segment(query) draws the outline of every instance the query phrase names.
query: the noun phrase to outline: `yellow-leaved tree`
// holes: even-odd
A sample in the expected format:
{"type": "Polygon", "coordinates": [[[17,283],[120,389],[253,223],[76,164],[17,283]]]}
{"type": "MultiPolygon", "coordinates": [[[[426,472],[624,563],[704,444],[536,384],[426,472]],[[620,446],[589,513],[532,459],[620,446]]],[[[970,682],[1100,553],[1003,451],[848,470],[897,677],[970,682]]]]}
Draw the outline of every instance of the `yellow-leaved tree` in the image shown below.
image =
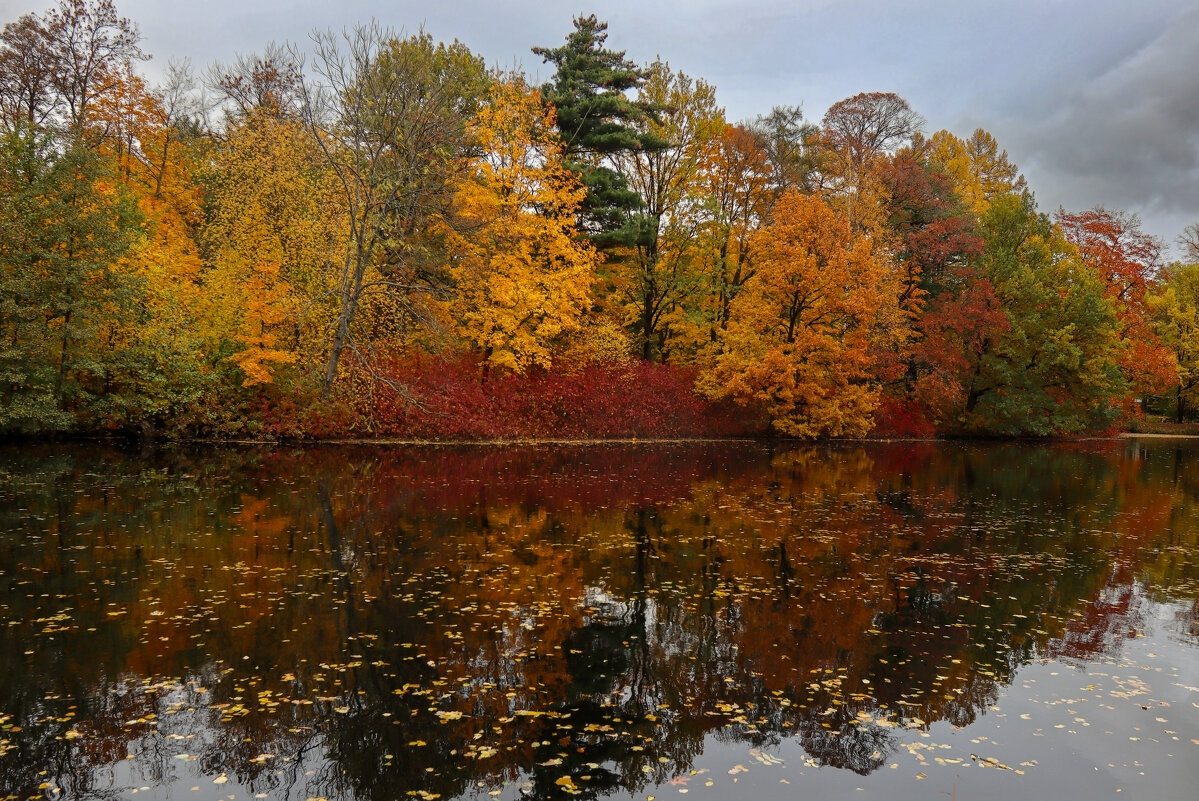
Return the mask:
{"type": "Polygon", "coordinates": [[[994,198],[1011,193],[1022,193],[1026,188],[1025,179],[1010,161],[1006,150],[1001,151],[994,137],[982,128],[977,128],[968,140],[963,140],[946,130],[935,132],[927,143],[929,164],[942,170],[951,180],[955,191],[976,218],[981,219],[994,198]]]}
{"type": "Polygon", "coordinates": [[[230,351],[229,360],[241,370],[245,386],[271,382],[278,367],[315,353],[323,344],[323,330],[333,313],[329,308],[331,266],[343,247],[338,222],[343,211],[333,196],[330,176],[315,156],[315,147],[299,120],[268,104],[230,120],[222,144],[214,151],[208,185],[211,213],[203,236],[209,264],[205,277],[208,303],[208,334],[217,350],[230,351]]]}
{"type": "Polygon", "coordinates": [[[482,352],[486,368],[493,365],[519,373],[534,365],[548,366],[564,338],[581,327],[598,258],[593,248],[576,235],[576,214],[585,192],[579,178],[562,164],[563,146],[555,127],[552,109],[545,105],[537,91],[515,76],[494,80],[470,127],[470,134],[479,151],[471,169],[456,186],[454,220],[448,239],[455,292],[450,309],[462,337],[482,352]]]}
{"type": "Polygon", "coordinates": [[[768,413],[775,428],[783,434],[800,437],[859,436],[869,431],[880,391],[872,351],[896,315],[897,294],[894,273],[872,247],[868,236],[852,233],[848,220],[835,212],[821,197],[788,190],[775,206],[771,223],[754,234],[752,247],[756,255],[757,274],[733,300],[731,319],[723,336],[724,349],[712,368],[700,375],[699,388],[712,398],[731,397],[742,403],[759,405],[768,413]]]}

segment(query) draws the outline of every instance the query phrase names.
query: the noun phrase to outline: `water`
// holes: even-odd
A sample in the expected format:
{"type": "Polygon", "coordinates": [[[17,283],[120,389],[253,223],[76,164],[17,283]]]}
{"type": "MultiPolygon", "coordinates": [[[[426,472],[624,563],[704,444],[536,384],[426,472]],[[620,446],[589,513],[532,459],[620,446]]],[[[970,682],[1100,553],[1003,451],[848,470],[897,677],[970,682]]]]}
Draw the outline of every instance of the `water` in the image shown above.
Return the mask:
{"type": "Polygon", "coordinates": [[[905,443],[833,446],[713,444],[484,448],[349,448],[129,451],[92,446],[0,448],[0,799],[405,799],[409,798],[824,799],[1194,798],[1199,767],[1199,444],[1146,439],[1053,445],[905,443]]]}

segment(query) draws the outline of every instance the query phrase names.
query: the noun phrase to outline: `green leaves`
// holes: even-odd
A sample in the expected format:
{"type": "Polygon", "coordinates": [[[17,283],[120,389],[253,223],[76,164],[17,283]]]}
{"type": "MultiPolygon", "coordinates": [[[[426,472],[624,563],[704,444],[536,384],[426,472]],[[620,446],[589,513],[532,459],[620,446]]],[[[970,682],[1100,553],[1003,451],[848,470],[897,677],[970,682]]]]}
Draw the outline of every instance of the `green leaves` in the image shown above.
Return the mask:
{"type": "Polygon", "coordinates": [[[607,25],[592,15],[574,18],[575,30],[568,35],[565,44],[557,48],[534,47],[532,51],[557,68],[553,81],[542,88],[543,97],[557,110],[558,127],[566,147],[566,165],[578,173],[588,190],[583,206],[583,226],[598,245],[629,245],[638,241],[638,230],[628,225],[628,214],[643,207],[640,195],[629,189],[624,176],[604,161],[608,158],[623,153],[658,151],[669,143],[658,134],[637,125],[657,114],[658,107],[642,99],[630,100],[626,93],[641,86],[647,77],[647,73],[625,58],[624,52],[605,49],[607,25]]]}
{"type": "Polygon", "coordinates": [[[978,261],[981,276],[989,280],[1011,327],[995,335],[973,361],[966,405],[958,419],[967,430],[1008,435],[1054,435],[1105,427],[1115,416],[1125,386],[1116,362],[1120,351],[1118,319],[1099,279],[1082,265],[1075,251],[1034,207],[1030,196],[1010,194],[994,200],[984,220],[985,247],[978,261]]]}
{"type": "Polygon", "coordinates": [[[140,217],[130,198],[112,181],[99,155],[77,144],[59,151],[45,135],[19,127],[0,142],[0,171],[4,176],[0,204],[6,223],[0,229],[0,324],[6,346],[0,352],[0,369],[7,381],[0,391],[0,430],[63,430],[99,411],[111,370],[122,356],[122,348],[114,342],[115,328],[131,317],[143,288],[140,280],[120,269],[119,262],[133,243],[140,217]]]}

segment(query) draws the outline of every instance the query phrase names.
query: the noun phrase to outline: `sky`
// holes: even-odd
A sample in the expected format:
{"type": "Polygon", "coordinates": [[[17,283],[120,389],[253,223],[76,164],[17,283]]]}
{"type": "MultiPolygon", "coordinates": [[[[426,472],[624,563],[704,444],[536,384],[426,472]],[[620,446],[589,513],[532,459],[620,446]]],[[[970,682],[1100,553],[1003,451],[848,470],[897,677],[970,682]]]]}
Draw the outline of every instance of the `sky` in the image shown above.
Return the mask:
{"type": "MultiPolygon", "coordinates": [[[[593,13],[609,23],[608,45],[641,64],[660,58],[678,70],[712,83],[730,121],[748,120],[778,105],[802,105],[808,121],[818,122],[831,104],[863,91],[896,92],[926,119],[926,134],[945,128],[964,138],[979,126],[991,132],[1025,174],[1042,211],[1087,209],[1097,205],[1138,213],[1146,231],[1172,244],[1185,225],[1199,221],[1199,0],[592,0],[586,5],[548,0],[297,0],[116,0],[118,12],[138,22],[152,60],[144,69],[150,77],[160,76],[169,61],[187,58],[197,69],[261,51],[268,41],[306,44],[313,29],[339,29],[372,19],[409,34],[422,28],[438,40],[459,39],[492,66],[521,69],[538,84],[553,74],[529,48],[561,45],[576,15],[593,13]]],[[[49,7],[47,0],[0,0],[0,22],[49,7]]]]}

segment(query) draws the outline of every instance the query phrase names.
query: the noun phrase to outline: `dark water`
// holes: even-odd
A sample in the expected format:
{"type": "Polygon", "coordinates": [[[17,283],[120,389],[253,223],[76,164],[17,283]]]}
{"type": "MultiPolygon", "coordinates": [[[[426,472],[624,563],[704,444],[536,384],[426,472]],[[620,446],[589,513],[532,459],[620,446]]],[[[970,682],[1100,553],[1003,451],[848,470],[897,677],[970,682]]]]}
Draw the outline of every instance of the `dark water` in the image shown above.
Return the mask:
{"type": "Polygon", "coordinates": [[[1199,774],[1199,445],[1183,441],[1136,440],[1062,445],[881,444],[868,446],[640,445],[577,447],[171,451],[148,454],[92,447],[0,449],[0,799],[406,799],[410,798],[825,799],[1194,799],[1199,774]]]}

